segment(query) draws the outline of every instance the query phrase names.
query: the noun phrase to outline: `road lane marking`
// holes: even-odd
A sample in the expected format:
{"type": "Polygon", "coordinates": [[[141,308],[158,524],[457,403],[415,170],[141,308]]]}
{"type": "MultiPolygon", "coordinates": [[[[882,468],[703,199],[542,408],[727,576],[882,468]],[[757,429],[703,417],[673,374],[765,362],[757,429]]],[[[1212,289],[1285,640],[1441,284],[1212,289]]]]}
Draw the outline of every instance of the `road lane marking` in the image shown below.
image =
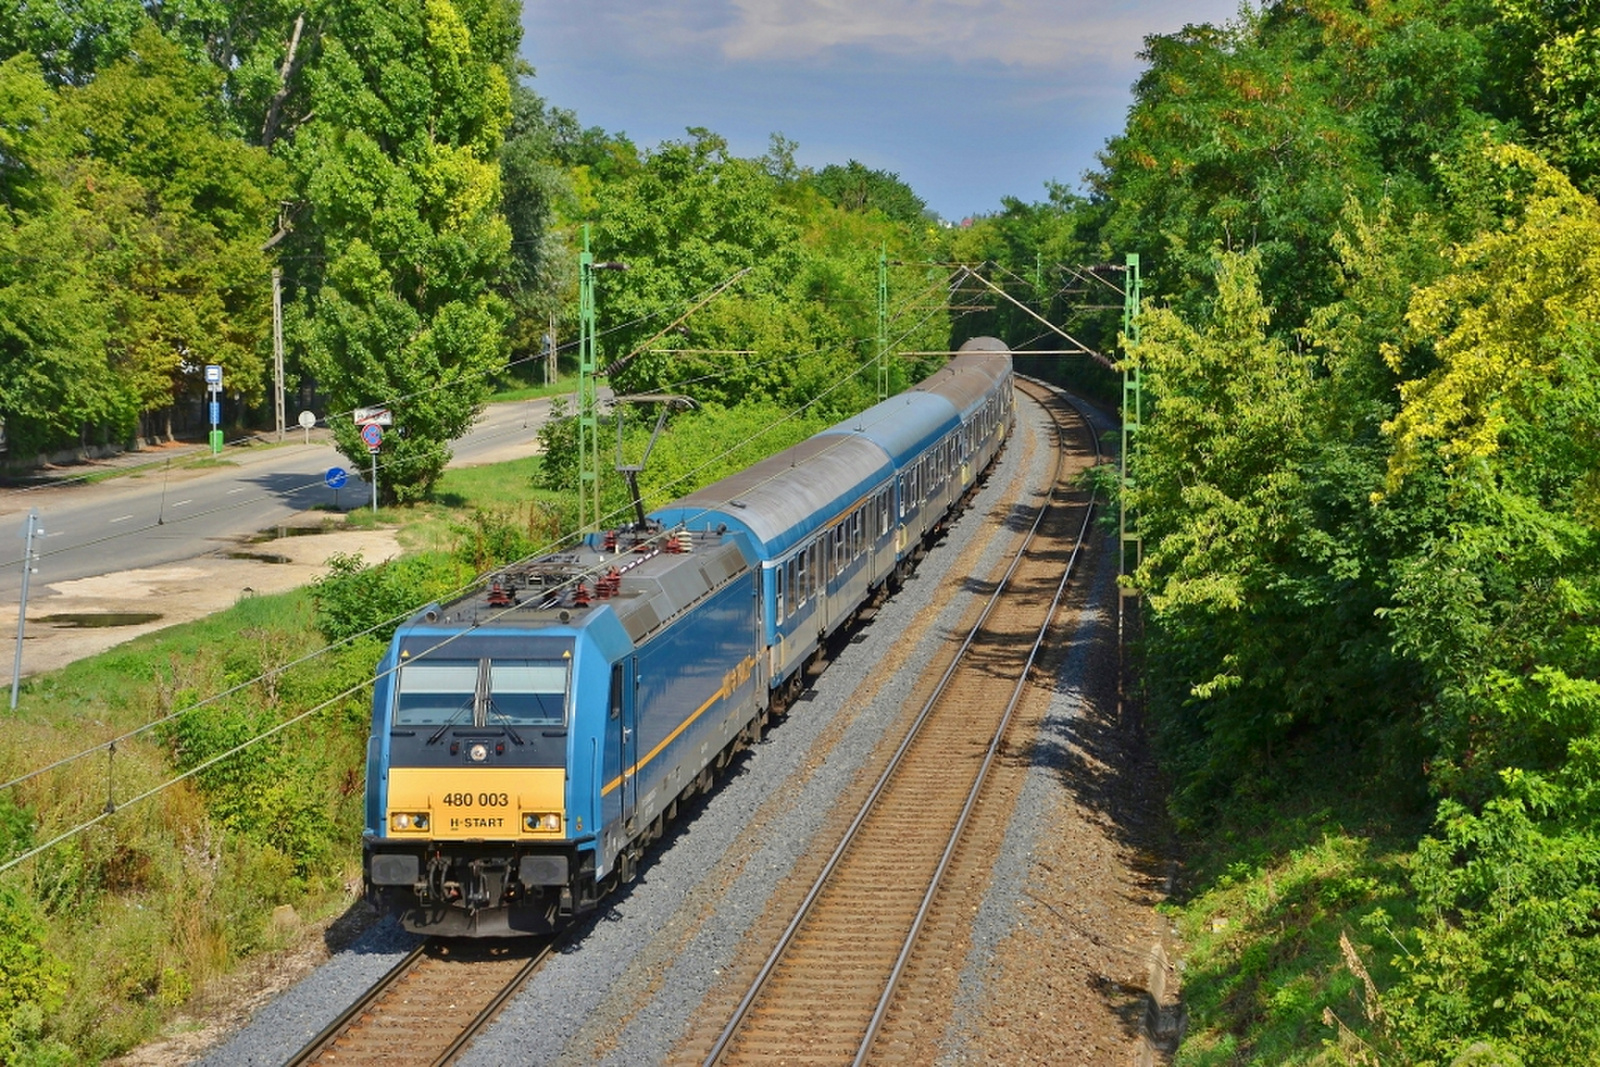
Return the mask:
{"type": "Polygon", "coordinates": [[[228,490],[228,495],[233,495],[233,494],[245,491],[249,487],[238,487],[233,489],[228,490]]]}
{"type": "Polygon", "coordinates": [[[133,515],[129,514],[109,520],[108,524],[117,524],[132,519],[133,515]]]}
{"type": "Polygon", "coordinates": [[[192,502],[192,498],[187,499],[175,502],[173,506],[176,507],[183,506],[187,504],[192,502]]]}

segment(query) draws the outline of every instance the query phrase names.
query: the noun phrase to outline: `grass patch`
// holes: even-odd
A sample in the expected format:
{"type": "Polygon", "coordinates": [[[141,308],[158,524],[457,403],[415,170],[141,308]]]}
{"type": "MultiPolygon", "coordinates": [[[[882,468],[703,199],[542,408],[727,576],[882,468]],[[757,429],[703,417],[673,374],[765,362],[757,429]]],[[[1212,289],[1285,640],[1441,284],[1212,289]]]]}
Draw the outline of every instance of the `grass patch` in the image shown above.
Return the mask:
{"type": "Polygon", "coordinates": [[[1174,1063],[1180,1067],[1220,1067],[1224,1065],[1344,1065],[1389,1062],[1383,1019],[1383,991],[1397,983],[1397,958],[1406,951],[1394,932],[1411,928],[1416,916],[1407,872],[1416,828],[1395,828],[1392,812],[1335,791],[1308,792],[1304,806],[1294,811],[1286,805],[1237,805],[1214,832],[1189,844],[1191,894],[1169,908],[1187,948],[1183,988],[1190,1026],[1174,1063]]]}
{"type": "MultiPolygon", "coordinates": [[[[274,922],[274,911],[288,905],[303,919],[319,920],[361,907],[346,888],[359,884],[365,752],[373,671],[384,647],[384,635],[361,635],[329,647],[330,610],[345,624],[351,602],[387,615],[402,614],[473,573],[454,552],[435,552],[349,575],[350,588],[315,587],[251,598],[208,618],[162,630],[24,682],[18,711],[0,740],[0,780],[25,779],[0,793],[0,862],[10,860],[78,825],[94,825],[0,876],[0,991],[0,1059],[7,1063],[94,1063],[151,1038],[195,993],[251,955],[284,947],[298,935],[300,922],[274,922]],[[231,750],[276,728],[278,732],[230,756],[231,750]]],[[[434,506],[380,513],[379,518],[445,528],[449,511],[434,506]]]]}
{"type": "Polygon", "coordinates": [[[564,375],[553,385],[498,384],[487,402],[496,403],[536,399],[573,393],[577,385],[576,375],[564,375]]]}
{"type": "Polygon", "coordinates": [[[0,854],[9,859],[73,826],[104,816],[96,825],[4,874],[0,886],[29,900],[28,922],[6,954],[33,963],[7,981],[59,975],[71,993],[12,1043],[6,1062],[46,1061],[68,1049],[64,1062],[91,1062],[123,1051],[154,1034],[162,1020],[208,982],[255,952],[283,945],[291,934],[272,923],[273,908],[288,903],[301,915],[323,916],[352,906],[345,887],[358,876],[361,794],[368,697],[364,691],[340,696],[353,678],[369,678],[381,646],[359,640],[288,669],[287,665],[322,648],[309,589],[247,599],[207,619],[159,631],[24,683],[25,698],[0,743],[0,776],[8,780],[66,760],[4,792],[5,805],[27,817],[0,821],[0,854]],[[328,706],[269,740],[205,768],[204,761],[321,703],[328,706]]]}
{"type": "Polygon", "coordinates": [[[543,468],[543,456],[532,456],[501,463],[478,466],[446,469],[434,489],[434,500],[443,507],[458,510],[509,508],[525,506],[530,500],[559,500],[559,495],[535,488],[534,480],[543,468]]]}

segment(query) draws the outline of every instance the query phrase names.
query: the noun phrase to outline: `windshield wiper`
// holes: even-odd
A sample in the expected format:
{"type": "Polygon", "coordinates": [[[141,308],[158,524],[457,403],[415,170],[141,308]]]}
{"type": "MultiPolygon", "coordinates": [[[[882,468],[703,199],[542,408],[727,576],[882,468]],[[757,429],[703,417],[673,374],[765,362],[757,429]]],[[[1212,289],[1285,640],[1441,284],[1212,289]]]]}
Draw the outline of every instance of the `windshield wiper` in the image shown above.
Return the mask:
{"type": "Polygon", "coordinates": [[[442,723],[438,730],[428,738],[426,745],[431,745],[438,742],[449,728],[458,721],[463,711],[471,712],[475,703],[472,698],[468,698],[442,723]]]}
{"type": "Polygon", "coordinates": [[[494,700],[491,694],[485,703],[486,712],[502,721],[504,729],[513,742],[520,746],[525,744],[524,740],[519,736],[512,725],[512,719],[497,708],[494,700]]]}

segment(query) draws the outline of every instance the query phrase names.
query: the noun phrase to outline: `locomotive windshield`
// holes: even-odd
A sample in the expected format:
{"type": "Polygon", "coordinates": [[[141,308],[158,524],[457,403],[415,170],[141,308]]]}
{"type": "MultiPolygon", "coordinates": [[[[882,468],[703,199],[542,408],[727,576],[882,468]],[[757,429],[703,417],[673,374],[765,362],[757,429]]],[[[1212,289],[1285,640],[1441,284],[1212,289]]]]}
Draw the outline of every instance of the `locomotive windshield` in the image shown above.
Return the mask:
{"type": "Polygon", "coordinates": [[[477,660],[423,660],[403,664],[398,672],[394,723],[395,727],[456,724],[477,726],[502,725],[561,727],[565,722],[569,682],[568,660],[486,658],[477,660]]]}
{"type": "Polygon", "coordinates": [[[432,660],[404,665],[399,671],[395,720],[396,725],[441,725],[455,717],[469,722],[474,705],[480,663],[475,660],[460,661],[432,660]]]}
{"type": "Polygon", "coordinates": [[[544,726],[560,726],[564,724],[568,682],[567,663],[562,661],[512,660],[488,660],[489,680],[488,694],[495,713],[517,724],[544,726]]]}

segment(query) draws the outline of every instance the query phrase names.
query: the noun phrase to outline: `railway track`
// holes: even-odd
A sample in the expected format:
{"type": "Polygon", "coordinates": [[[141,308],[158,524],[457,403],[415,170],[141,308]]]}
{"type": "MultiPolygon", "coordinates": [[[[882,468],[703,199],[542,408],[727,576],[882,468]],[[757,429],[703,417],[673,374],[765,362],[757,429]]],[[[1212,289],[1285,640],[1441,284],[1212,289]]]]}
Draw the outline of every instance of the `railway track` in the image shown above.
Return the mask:
{"type": "Polygon", "coordinates": [[[1089,528],[1094,502],[1068,484],[1075,469],[1099,459],[1098,442],[1088,423],[1057,394],[1035,386],[1025,386],[1054,417],[1060,441],[1052,487],[1005,573],[826,863],[703,1059],[704,1065],[763,1062],[810,1063],[918,1062],[917,1028],[948,1018],[948,1002],[930,1006],[928,1019],[899,991],[917,985],[919,970],[949,967],[944,955],[924,951],[922,932],[953,910],[940,891],[954,870],[986,865],[993,837],[966,834],[1008,737],[1089,528]],[[1069,436],[1082,440],[1074,449],[1065,445],[1069,436]]]}
{"type": "Polygon", "coordinates": [[[532,938],[497,942],[425,941],[401,960],[370,989],[287,1062],[286,1067],[381,1064],[386,1065],[441,1065],[453,1062],[557,947],[558,938],[532,938]]]}

